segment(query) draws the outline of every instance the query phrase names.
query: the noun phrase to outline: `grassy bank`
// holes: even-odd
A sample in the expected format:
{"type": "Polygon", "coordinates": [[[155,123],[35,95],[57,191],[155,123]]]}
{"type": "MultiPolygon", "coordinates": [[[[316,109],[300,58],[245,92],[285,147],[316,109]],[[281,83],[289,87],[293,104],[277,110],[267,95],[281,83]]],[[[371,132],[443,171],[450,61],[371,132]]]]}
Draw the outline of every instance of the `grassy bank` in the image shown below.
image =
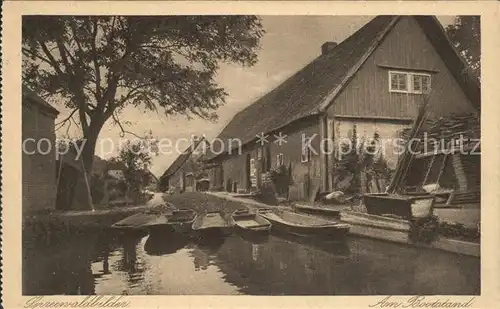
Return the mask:
{"type": "Polygon", "coordinates": [[[171,203],[178,208],[192,209],[198,212],[217,211],[233,212],[235,210],[246,207],[244,203],[220,198],[211,195],[198,192],[187,192],[183,193],[169,195],[164,195],[163,198],[166,202],[171,203]]]}

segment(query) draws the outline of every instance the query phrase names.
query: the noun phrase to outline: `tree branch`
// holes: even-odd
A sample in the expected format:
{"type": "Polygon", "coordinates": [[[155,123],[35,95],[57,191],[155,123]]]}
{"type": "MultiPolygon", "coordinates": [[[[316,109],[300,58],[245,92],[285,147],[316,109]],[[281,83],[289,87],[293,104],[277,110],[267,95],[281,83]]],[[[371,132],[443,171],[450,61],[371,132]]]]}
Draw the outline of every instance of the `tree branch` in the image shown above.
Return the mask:
{"type": "Polygon", "coordinates": [[[76,25],[74,20],[72,18],[70,23],[73,36],[73,40],[74,40],[79,50],[82,54],[84,53],[83,49],[78,39],[76,25]]]}
{"type": "Polygon", "coordinates": [[[124,103],[128,100],[132,98],[136,95],[140,93],[141,93],[140,89],[146,87],[152,86],[171,81],[173,80],[173,77],[169,77],[152,82],[142,84],[137,86],[133,88],[123,97],[119,100],[119,102],[118,106],[124,103]]]}
{"type": "Polygon", "coordinates": [[[95,96],[97,101],[101,100],[101,77],[100,68],[98,62],[96,43],[98,28],[98,21],[99,20],[95,19],[94,20],[93,26],[94,24],[92,35],[93,37],[91,41],[91,45],[92,49],[91,52],[94,64],[95,72],[95,77],[96,89],[95,96]]]}
{"type": "Polygon", "coordinates": [[[23,47],[22,50],[23,54],[24,54],[29,57],[34,57],[39,59],[50,65],[52,65],[51,61],[49,59],[37,54],[33,51],[30,49],[23,47]]]}
{"type": "Polygon", "coordinates": [[[62,126],[66,122],[72,118],[76,111],[78,111],[78,108],[75,108],[70,114],[70,115],[63,120],[58,123],[55,124],[55,126],[61,125],[62,126]]]}
{"type": "Polygon", "coordinates": [[[44,42],[40,40],[38,40],[39,44],[40,44],[42,49],[49,60],[49,64],[51,64],[55,71],[61,76],[65,76],[66,74],[62,71],[57,62],[48,49],[44,42]]]}
{"type": "Polygon", "coordinates": [[[127,134],[130,134],[142,139],[143,137],[140,136],[135,133],[125,130],[122,125],[118,118],[114,113],[112,113],[112,117],[114,121],[119,127],[121,131],[120,136],[120,137],[124,137],[126,133],[127,134]]]}
{"type": "Polygon", "coordinates": [[[63,42],[62,42],[60,38],[57,38],[56,41],[61,59],[66,69],[66,71],[68,75],[68,77],[72,77],[70,76],[75,72],[72,72],[70,64],[67,57],[66,50],[66,49],[63,42]]]}

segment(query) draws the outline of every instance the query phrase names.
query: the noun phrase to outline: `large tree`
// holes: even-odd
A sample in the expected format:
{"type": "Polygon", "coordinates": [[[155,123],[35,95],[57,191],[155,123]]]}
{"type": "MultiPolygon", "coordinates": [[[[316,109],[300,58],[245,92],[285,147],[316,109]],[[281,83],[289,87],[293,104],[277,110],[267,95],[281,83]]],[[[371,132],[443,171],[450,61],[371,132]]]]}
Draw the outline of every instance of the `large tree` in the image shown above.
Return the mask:
{"type": "Polygon", "coordinates": [[[447,34],[459,52],[465,59],[475,73],[479,78],[481,73],[480,66],[481,51],[480,44],[481,35],[480,24],[480,16],[457,16],[453,24],[449,25],[446,29],[447,34]]]}
{"type": "Polygon", "coordinates": [[[23,82],[34,89],[42,96],[61,100],[65,107],[71,109],[70,116],[62,122],[70,121],[75,114],[81,129],[81,136],[85,141],[82,157],[87,172],[91,171],[97,139],[102,128],[108,120],[113,121],[125,133],[119,114],[127,105],[168,115],[181,114],[209,119],[217,118],[214,110],[224,103],[226,93],[214,80],[221,62],[250,66],[256,63],[259,44],[263,31],[260,19],[254,16],[42,16],[24,16],[22,26],[23,82]]]}

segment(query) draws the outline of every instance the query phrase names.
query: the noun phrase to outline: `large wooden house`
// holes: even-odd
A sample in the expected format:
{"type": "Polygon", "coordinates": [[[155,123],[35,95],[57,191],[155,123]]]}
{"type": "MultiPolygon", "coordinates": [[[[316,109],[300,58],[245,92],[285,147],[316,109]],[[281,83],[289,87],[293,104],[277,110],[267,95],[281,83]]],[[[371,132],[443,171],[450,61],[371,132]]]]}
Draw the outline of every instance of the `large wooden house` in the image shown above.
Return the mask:
{"type": "MultiPolygon", "coordinates": [[[[213,188],[230,188],[234,191],[258,189],[262,182],[262,175],[278,165],[290,166],[292,183],[289,188],[289,199],[309,199],[315,190],[328,191],[334,187],[333,146],[341,140],[349,137],[355,124],[359,137],[371,138],[376,133],[384,140],[390,141],[401,136],[402,132],[411,125],[418,112],[419,105],[426,99],[429,107],[429,119],[437,119],[450,113],[479,115],[480,106],[480,89],[478,80],[454,48],[438,20],[433,16],[377,16],[341,43],[327,42],[321,46],[321,54],[309,64],[251,105],[235,115],[218,137],[219,142],[212,145],[213,153],[206,162],[214,164],[211,182],[213,188]],[[241,144],[240,151],[230,148],[236,138],[241,144]],[[260,143],[259,137],[263,133],[268,142],[260,143]],[[286,135],[286,144],[277,138],[286,135]],[[306,139],[310,139],[310,147],[304,147],[306,139]],[[224,144],[224,151],[215,148],[224,144]]],[[[391,168],[395,168],[399,156],[390,142],[384,148],[385,159],[391,168]]]]}

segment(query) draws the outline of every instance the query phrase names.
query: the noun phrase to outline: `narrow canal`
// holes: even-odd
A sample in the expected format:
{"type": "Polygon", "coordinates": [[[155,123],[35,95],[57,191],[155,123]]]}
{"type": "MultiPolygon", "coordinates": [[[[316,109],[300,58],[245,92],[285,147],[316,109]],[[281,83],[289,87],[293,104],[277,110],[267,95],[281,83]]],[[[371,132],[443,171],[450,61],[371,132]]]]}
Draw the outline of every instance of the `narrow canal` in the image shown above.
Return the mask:
{"type": "Polygon", "coordinates": [[[323,243],[311,244],[297,238],[271,236],[266,239],[249,239],[236,235],[208,244],[196,244],[184,238],[155,240],[146,236],[111,236],[106,233],[89,237],[85,236],[67,241],[65,245],[50,249],[44,248],[24,249],[23,278],[23,291],[25,295],[74,294],[122,294],[135,295],[152,294],[161,295],[196,294],[309,295],[343,295],[416,294],[427,295],[436,294],[451,295],[480,293],[480,259],[431,250],[421,249],[362,238],[350,238],[345,245],[323,243]]]}

